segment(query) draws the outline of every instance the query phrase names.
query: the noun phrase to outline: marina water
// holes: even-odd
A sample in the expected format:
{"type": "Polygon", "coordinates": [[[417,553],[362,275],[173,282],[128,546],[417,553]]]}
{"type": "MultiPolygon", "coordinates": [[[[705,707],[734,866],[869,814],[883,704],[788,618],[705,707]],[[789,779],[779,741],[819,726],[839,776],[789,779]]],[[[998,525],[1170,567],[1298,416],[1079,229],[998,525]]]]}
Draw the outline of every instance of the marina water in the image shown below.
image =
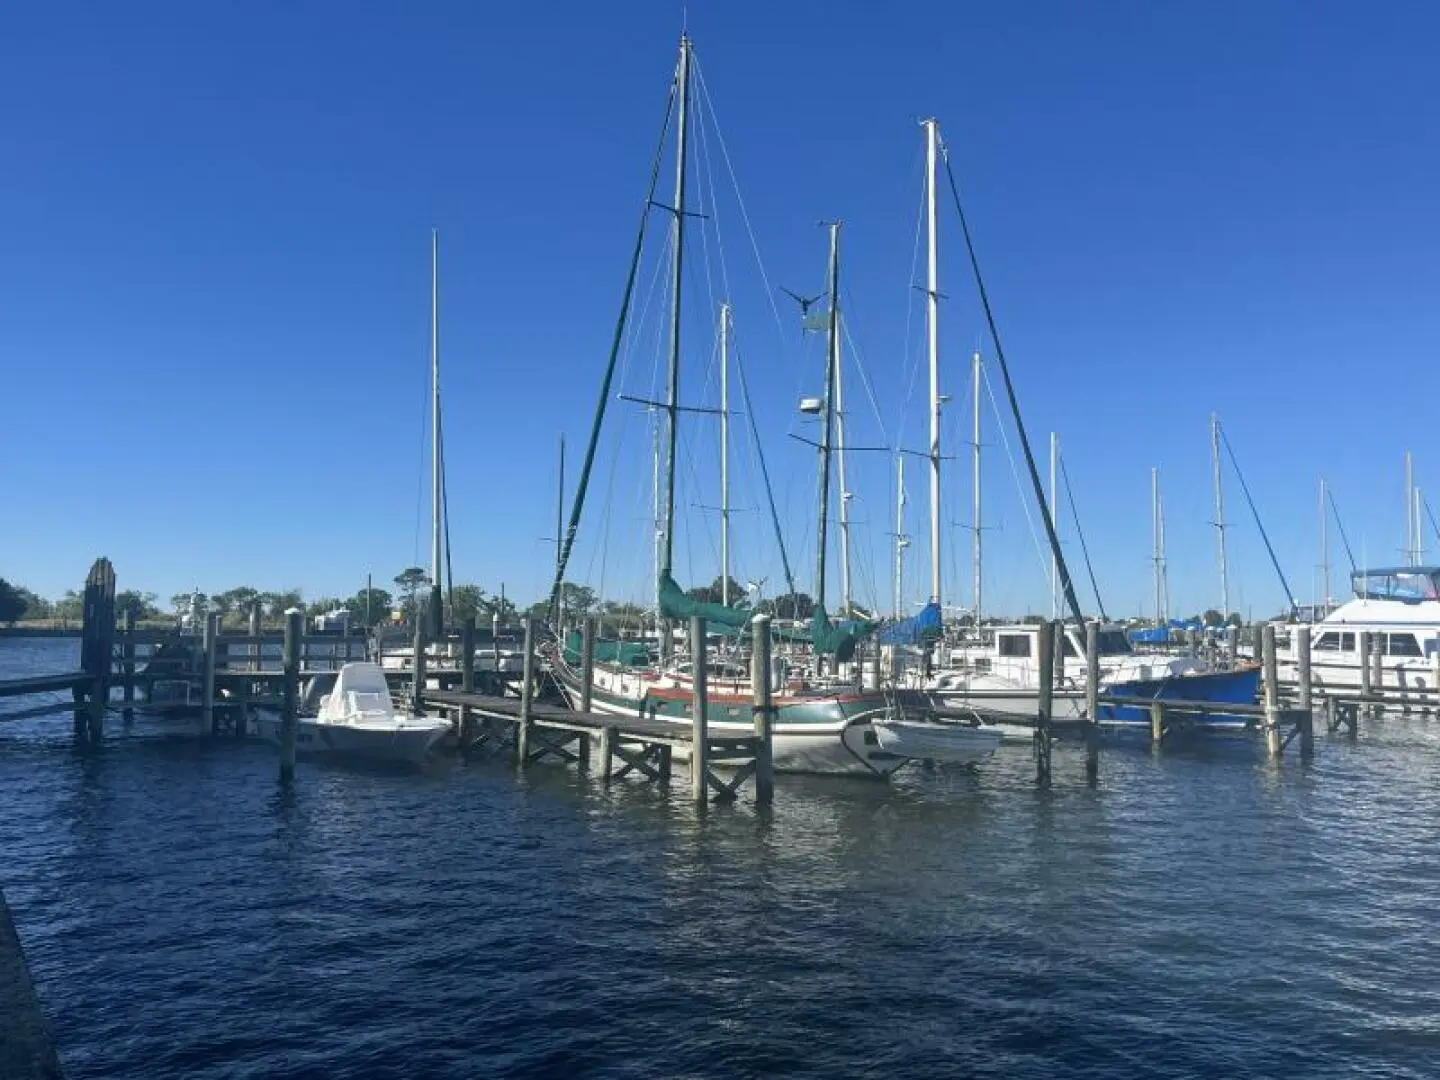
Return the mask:
{"type": "MultiPolygon", "coordinates": [[[[1358,745],[1321,737],[1310,768],[1289,755],[1278,769],[1246,746],[1105,752],[1099,789],[1087,789],[1076,752],[1057,749],[1053,791],[1036,791],[1029,753],[1005,750],[973,770],[903,772],[890,783],[780,777],[772,814],[742,803],[698,814],[687,800],[622,782],[608,790],[556,767],[518,773],[499,756],[468,764],[442,758],[418,773],[301,765],[293,789],[279,788],[273,754],[259,745],[156,739],[112,716],[102,753],[75,752],[66,715],[0,720],[0,872],[69,1078],[974,1076],[978,1077],[1440,1076],[1440,862],[1434,855],[1440,811],[1440,719],[1396,716],[1368,725],[1358,745]]],[[[0,639],[0,679],[76,667],[77,641],[0,639]]]]}

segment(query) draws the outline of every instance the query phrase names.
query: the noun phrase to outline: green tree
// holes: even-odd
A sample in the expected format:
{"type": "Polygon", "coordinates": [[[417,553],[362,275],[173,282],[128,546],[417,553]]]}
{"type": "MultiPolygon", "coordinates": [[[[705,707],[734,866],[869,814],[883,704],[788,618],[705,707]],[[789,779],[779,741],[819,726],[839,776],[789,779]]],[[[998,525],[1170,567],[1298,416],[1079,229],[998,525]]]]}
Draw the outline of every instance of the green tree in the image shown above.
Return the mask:
{"type": "Polygon", "coordinates": [[[54,604],[55,617],[64,621],[80,621],[83,617],[83,597],[74,589],[67,591],[61,599],[54,604]]]}
{"type": "Polygon", "coordinates": [[[28,620],[48,619],[53,617],[53,606],[51,602],[39,596],[27,588],[16,586],[15,590],[26,605],[22,618],[28,620]]]}
{"type": "Polygon", "coordinates": [[[19,590],[11,585],[4,579],[0,577],[0,623],[5,623],[12,626],[17,621],[24,616],[28,605],[19,590]]]}
{"type": "Polygon", "coordinates": [[[416,597],[418,592],[431,584],[430,577],[422,567],[411,567],[404,570],[393,579],[404,596],[402,608],[407,618],[414,618],[418,608],[416,597]]]}
{"type": "Polygon", "coordinates": [[[371,587],[367,590],[363,588],[345,603],[349,611],[352,625],[371,627],[388,622],[393,603],[392,594],[383,589],[371,587]]]}
{"type": "Polygon", "coordinates": [[[182,614],[188,612],[191,600],[192,593],[189,591],[174,593],[170,598],[170,603],[173,609],[176,614],[182,614]]]}
{"type": "Polygon", "coordinates": [[[814,601],[807,593],[799,592],[783,594],[761,603],[761,610],[769,612],[781,619],[798,620],[806,620],[812,618],[814,611],[814,601]]]}
{"type": "Polygon", "coordinates": [[[1203,624],[1208,628],[1218,627],[1223,625],[1225,621],[1224,617],[1218,610],[1212,609],[1207,609],[1204,613],[1202,617],[1203,624]]]}
{"type": "Polygon", "coordinates": [[[303,593],[297,589],[290,589],[278,592],[269,592],[262,594],[266,615],[273,619],[282,619],[290,608],[304,608],[303,593]]]}
{"type": "Polygon", "coordinates": [[[483,613],[488,618],[488,612],[485,606],[485,592],[481,586],[472,584],[454,586],[451,602],[451,619],[453,623],[458,624],[469,618],[474,617],[479,621],[483,613]]]}
{"type": "Polygon", "coordinates": [[[597,596],[592,588],[569,582],[563,582],[561,586],[561,595],[562,605],[567,617],[584,617],[593,611],[597,602],[597,596]]]}
{"type": "Polygon", "coordinates": [[[212,601],[215,610],[219,611],[223,616],[232,614],[243,620],[247,619],[254,604],[261,595],[256,589],[246,586],[231,588],[214,597],[212,601]]]}
{"type": "Polygon", "coordinates": [[[156,595],[152,593],[143,593],[133,590],[127,590],[116,593],[115,608],[117,618],[121,618],[128,614],[135,623],[158,617],[160,613],[155,606],[156,595]]]}

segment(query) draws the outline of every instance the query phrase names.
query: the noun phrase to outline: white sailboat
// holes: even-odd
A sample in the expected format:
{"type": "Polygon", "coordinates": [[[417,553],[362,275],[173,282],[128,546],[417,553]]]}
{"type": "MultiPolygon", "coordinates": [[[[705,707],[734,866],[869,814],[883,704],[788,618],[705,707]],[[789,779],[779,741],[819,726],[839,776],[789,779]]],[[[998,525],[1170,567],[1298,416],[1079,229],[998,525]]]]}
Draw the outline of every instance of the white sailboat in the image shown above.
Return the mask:
{"type": "MultiPolygon", "coordinates": [[[[938,123],[933,118],[925,121],[927,148],[927,209],[928,231],[927,312],[930,405],[930,523],[931,597],[926,609],[938,618],[941,610],[940,444],[941,432],[939,374],[938,305],[938,248],[936,198],[936,170],[938,147],[938,123]]],[[[938,718],[928,713],[910,717],[902,713],[877,719],[872,723],[882,749],[903,757],[950,762],[969,762],[989,756],[999,747],[1003,735],[997,727],[981,725],[977,717],[971,722],[938,718]]]]}

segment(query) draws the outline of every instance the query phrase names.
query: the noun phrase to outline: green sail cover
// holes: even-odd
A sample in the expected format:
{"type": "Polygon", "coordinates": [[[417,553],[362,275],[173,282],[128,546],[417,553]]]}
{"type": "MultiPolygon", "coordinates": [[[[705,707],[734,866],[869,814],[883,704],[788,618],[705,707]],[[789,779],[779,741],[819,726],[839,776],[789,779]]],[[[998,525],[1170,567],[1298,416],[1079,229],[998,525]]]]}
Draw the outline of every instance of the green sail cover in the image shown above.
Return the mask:
{"type": "MultiPolygon", "coordinates": [[[[629,667],[648,667],[652,661],[649,647],[642,642],[607,640],[596,640],[594,648],[594,658],[597,662],[614,663],[629,667]]],[[[573,666],[582,663],[583,638],[579,632],[571,632],[567,637],[565,648],[565,661],[573,666]]]]}
{"type": "Polygon", "coordinates": [[[710,625],[738,630],[746,628],[753,613],[748,607],[730,607],[722,604],[700,602],[686,595],[668,572],[662,571],[660,575],[659,602],[661,614],[667,618],[687,620],[695,616],[704,617],[710,625]]]}
{"type": "Polygon", "coordinates": [[[845,662],[853,658],[858,642],[870,636],[878,626],[878,622],[867,620],[844,620],[832,624],[823,606],[816,605],[812,616],[811,637],[814,649],[817,654],[833,655],[838,661],[845,662]]]}

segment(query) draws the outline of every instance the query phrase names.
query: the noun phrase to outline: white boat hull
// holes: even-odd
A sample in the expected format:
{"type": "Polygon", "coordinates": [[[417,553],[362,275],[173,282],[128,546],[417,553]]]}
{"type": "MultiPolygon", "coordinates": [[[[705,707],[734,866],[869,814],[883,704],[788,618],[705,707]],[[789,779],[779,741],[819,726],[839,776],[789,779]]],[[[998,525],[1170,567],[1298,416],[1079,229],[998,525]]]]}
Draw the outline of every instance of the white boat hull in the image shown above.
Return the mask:
{"type": "MultiPolygon", "coordinates": [[[[432,748],[449,730],[449,725],[426,718],[407,717],[387,726],[368,726],[327,723],[312,717],[301,717],[296,721],[296,754],[308,756],[330,756],[382,762],[416,764],[424,760],[432,748]]],[[[271,710],[259,710],[256,716],[259,737],[278,747],[281,742],[281,716],[271,710]]]]}
{"type": "Polygon", "coordinates": [[[880,746],[886,751],[904,757],[951,763],[966,763],[980,760],[990,756],[1001,745],[1002,733],[998,727],[934,721],[888,719],[877,721],[874,726],[880,746]]]}

